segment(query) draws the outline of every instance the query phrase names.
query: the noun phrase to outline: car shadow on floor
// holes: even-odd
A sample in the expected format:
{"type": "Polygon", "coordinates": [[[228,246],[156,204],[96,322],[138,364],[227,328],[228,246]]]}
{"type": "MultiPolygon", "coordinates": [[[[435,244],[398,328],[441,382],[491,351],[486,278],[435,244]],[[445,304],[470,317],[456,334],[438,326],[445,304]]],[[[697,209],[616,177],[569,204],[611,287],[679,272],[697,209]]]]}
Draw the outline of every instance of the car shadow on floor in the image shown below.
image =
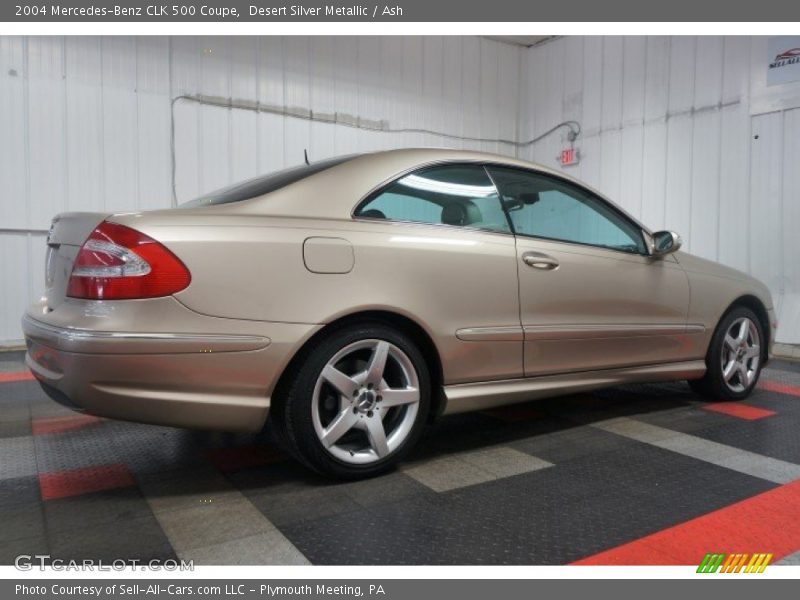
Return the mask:
{"type": "MultiPolygon", "coordinates": [[[[427,426],[417,445],[399,466],[400,473],[418,464],[441,458],[503,446],[526,448],[549,442],[579,443],[590,423],[613,418],[678,411],[702,403],[684,383],[657,385],[635,385],[588,393],[531,401],[490,410],[442,417],[427,426]]],[[[196,468],[204,461],[208,462],[246,493],[274,493],[301,488],[339,486],[344,484],[318,475],[294,460],[280,449],[270,433],[248,434],[233,434],[170,430],[194,450],[176,463],[160,462],[160,466],[166,470],[196,468]]]]}

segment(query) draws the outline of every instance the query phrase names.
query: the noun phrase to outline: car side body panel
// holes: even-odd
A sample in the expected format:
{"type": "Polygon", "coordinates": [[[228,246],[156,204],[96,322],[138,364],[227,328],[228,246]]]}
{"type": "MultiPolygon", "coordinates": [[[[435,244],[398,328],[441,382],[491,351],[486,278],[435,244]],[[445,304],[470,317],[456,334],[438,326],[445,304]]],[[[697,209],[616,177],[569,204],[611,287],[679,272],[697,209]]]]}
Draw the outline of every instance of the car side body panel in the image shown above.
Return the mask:
{"type": "Polygon", "coordinates": [[[252,431],[262,428],[270,406],[270,396],[274,386],[296,349],[320,329],[321,325],[258,322],[206,316],[190,310],[172,297],[102,302],[67,299],[55,309],[48,308],[46,300],[29,308],[22,322],[28,347],[27,364],[49,392],[56,391],[64,402],[96,415],[174,426],[231,431],[252,431]]]}
{"type": "Polygon", "coordinates": [[[510,165],[570,180],[561,173],[515,159],[468,151],[412,149],[365,154],[259,197],[235,203],[111,215],[72,213],[58,216],[51,239],[52,281],[44,300],[30,307],[23,319],[30,368],[47,390],[93,414],[137,421],[220,430],[259,430],[267,417],[276,385],[290,362],[313,336],[340,318],[369,311],[387,311],[412,320],[431,337],[441,364],[448,413],[633,381],[702,377],[709,341],[718,320],[736,298],[753,297],[765,306],[771,331],[776,326],[768,288],[748,275],[681,252],[661,258],[610,255],[608,251],[546,242],[465,227],[381,221],[353,217],[355,207],[372,192],[404,174],[427,165],[453,162],[510,165]],[[79,300],[65,297],[66,281],[82,240],[104,218],[140,231],[170,249],[191,271],[191,285],[171,297],[136,300],[79,300]],[[545,249],[563,262],[561,271],[535,274],[520,262],[521,249],[545,249]]]}
{"type": "Polygon", "coordinates": [[[757,279],[735,269],[680,251],[675,253],[675,257],[688,276],[691,293],[691,298],[688,314],[688,321],[707,324],[707,329],[702,340],[701,348],[704,356],[716,325],[724,314],[734,302],[744,297],[754,297],[766,310],[768,317],[769,354],[774,342],[774,331],[778,324],[769,288],[757,279]]]}
{"type": "Polygon", "coordinates": [[[555,258],[559,264],[554,270],[542,270],[528,266],[520,259],[521,311],[525,336],[525,374],[529,376],[679,361],[703,354],[697,332],[706,329],[701,322],[687,330],[687,313],[689,305],[689,287],[686,274],[672,257],[654,258],[606,249],[540,239],[519,237],[518,255],[533,251],[555,258]]]}
{"type": "Polygon", "coordinates": [[[325,324],[346,316],[369,311],[387,311],[407,317],[424,329],[433,340],[440,355],[446,383],[499,379],[522,376],[521,336],[462,339],[456,332],[489,328],[512,328],[521,335],[514,239],[511,235],[434,225],[348,221],[304,221],[302,228],[297,221],[262,219],[243,224],[236,218],[218,217],[213,225],[173,225],[175,212],[145,218],[118,216],[114,220],[136,228],[167,245],[188,267],[194,277],[189,287],[174,297],[187,308],[204,315],[257,322],[325,324]],[[303,246],[309,238],[323,236],[345,240],[353,247],[353,267],[344,273],[317,273],[305,268],[303,246]],[[228,290],[247,290],[233,300],[228,290]]]}

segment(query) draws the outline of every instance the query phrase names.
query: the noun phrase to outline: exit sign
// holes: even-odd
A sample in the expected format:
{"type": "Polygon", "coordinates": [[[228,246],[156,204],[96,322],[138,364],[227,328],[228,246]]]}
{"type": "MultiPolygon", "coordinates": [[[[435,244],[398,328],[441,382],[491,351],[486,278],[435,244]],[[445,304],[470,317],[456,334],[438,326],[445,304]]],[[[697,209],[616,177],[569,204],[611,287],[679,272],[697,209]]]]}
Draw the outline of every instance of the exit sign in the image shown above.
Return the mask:
{"type": "Polygon", "coordinates": [[[578,150],[574,148],[569,148],[561,151],[559,157],[559,161],[562,166],[569,166],[578,164],[580,159],[580,154],[578,150]]]}

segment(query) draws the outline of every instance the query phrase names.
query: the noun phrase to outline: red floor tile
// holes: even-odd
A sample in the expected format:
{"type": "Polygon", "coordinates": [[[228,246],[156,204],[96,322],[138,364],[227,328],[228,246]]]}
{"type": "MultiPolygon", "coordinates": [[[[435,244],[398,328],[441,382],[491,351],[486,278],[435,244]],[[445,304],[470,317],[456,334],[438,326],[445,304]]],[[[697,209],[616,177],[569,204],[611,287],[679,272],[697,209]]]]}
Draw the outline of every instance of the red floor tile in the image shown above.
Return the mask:
{"type": "Polygon", "coordinates": [[[702,409],[728,415],[734,417],[747,420],[756,420],[775,415],[776,412],[744,404],[729,402],[721,402],[704,405],[702,409]]]}
{"type": "Polygon", "coordinates": [[[71,416],[49,418],[33,419],[31,423],[32,431],[33,435],[41,435],[59,433],[80,429],[99,423],[102,419],[89,415],[78,414],[71,416]]]}
{"type": "Polygon", "coordinates": [[[73,470],[50,473],[39,473],[39,481],[42,500],[49,500],[80,495],[105,490],[122,488],[136,485],[132,475],[124,464],[110,464],[73,470]]]}
{"type": "Polygon", "coordinates": [[[21,371],[17,372],[0,372],[0,383],[4,383],[22,381],[26,381],[35,379],[30,371],[21,371]]]}
{"type": "Polygon", "coordinates": [[[707,552],[773,553],[775,561],[800,549],[800,485],[798,480],[683,523],[577,561],[572,564],[587,565],[698,565],[707,552]]]}
{"type": "Polygon", "coordinates": [[[800,387],[767,380],[761,380],[758,385],[758,388],[773,392],[790,395],[800,396],[800,387]]]}
{"type": "Polygon", "coordinates": [[[207,451],[207,458],[219,471],[228,472],[276,463],[286,459],[285,455],[273,447],[266,445],[251,445],[235,447],[219,448],[207,451]]]}

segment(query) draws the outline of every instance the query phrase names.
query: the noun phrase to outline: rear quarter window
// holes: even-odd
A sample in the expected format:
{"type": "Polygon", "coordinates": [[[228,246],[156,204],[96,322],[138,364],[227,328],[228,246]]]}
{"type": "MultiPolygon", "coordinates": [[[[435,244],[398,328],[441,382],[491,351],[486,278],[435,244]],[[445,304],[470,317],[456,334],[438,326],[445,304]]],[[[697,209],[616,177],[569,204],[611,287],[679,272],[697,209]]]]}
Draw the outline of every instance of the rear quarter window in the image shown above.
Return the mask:
{"type": "Polygon", "coordinates": [[[257,177],[225,187],[181,204],[182,207],[191,208],[195,207],[219,205],[238,202],[258,197],[273,192],[330,168],[337,166],[354,158],[359,155],[348,155],[293,167],[257,177]]]}
{"type": "Polygon", "coordinates": [[[397,221],[466,227],[508,233],[510,228],[495,187],[482,165],[455,163],[422,168],[400,177],[369,198],[356,209],[354,216],[378,220],[397,221]]]}

